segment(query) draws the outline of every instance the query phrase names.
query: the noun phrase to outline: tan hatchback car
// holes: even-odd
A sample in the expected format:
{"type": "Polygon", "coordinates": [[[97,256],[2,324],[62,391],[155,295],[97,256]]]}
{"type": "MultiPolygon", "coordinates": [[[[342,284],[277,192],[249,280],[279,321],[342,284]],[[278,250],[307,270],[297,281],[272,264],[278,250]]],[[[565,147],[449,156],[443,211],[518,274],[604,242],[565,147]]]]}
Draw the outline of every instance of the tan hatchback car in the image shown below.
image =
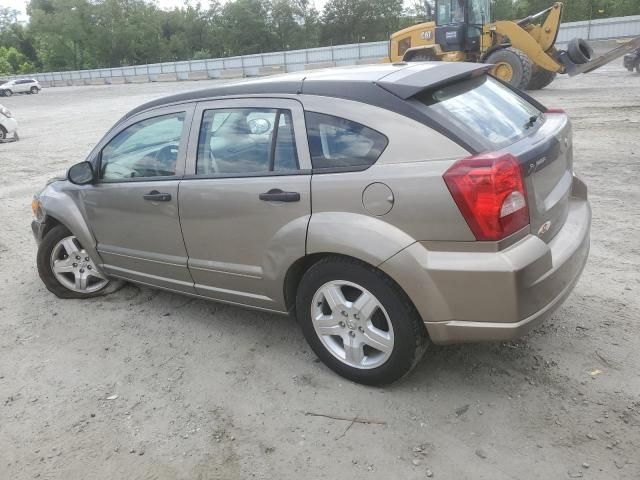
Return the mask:
{"type": "Polygon", "coordinates": [[[37,262],[40,275],[48,289],[61,298],[81,298],[101,294],[114,279],[122,279],[193,296],[295,316],[315,353],[334,371],[359,383],[380,384],[395,381],[415,367],[430,341],[438,344],[514,339],[541,322],[565,299],[576,283],[588,257],[591,214],[585,186],[572,172],[572,136],[569,118],[561,111],[549,110],[531,98],[487,76],[487,65],[444,62],[366,66],[290,74],[176,95],[145,104],[123,117],[96,146],[86,161],[69,168],[67,178],[51,182],[34,199],[33,231],[39,244],[37,262]]]}

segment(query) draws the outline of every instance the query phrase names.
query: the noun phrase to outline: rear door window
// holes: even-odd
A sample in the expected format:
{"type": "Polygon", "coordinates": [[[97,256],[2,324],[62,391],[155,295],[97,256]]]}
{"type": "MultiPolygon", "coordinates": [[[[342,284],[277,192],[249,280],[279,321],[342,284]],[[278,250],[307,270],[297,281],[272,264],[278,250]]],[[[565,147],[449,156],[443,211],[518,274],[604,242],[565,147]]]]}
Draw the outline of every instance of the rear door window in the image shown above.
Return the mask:
{"type": "Polygon", "coordinates": [[[305,116],[308,139],[312,160],[313,169],[329,169],[360,170],[365,169],[375,163],[388,144],[387,138],[382,134],[361,124],[343,118],[312,112],[306,112],[305,116]]]}
{"type": "Polygon", "coordinates": [[[540,110],[518,94],[487,75],[464,80],[434,90],[422,92],[415,98],[430,110],[444,117],[460,129],[471,134],[492,149],[499,149],[514,143],[527,135],[543,121],[540,110]]]}
{"type": "Polygon", "coordinates": [[[200,130],[197,159],[197,175],[231,175],[235,176],[252,175],[268,175],[274,172],[295,171],[299,169],[296,145],[293,132],[292,115],[289,110],[263,108],[210,109],[204,112],[200,130]]]}

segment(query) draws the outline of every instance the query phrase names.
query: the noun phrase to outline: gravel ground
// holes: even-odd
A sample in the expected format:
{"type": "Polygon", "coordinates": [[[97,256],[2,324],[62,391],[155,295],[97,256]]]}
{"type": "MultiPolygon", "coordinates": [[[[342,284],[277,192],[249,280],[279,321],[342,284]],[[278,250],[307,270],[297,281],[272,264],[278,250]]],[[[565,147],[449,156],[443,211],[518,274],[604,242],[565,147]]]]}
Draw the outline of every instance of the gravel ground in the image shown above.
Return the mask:
{"type": "Polygon", "coordinates": [[[123,113],[148,99],[214,82],[155,84],[46,89],[39,95],[0,99],[20,119],[20,142],[0,145],[0,459],[1,477],[8,479],[251,479],[347,478],[438,479],[640,479],[640,239],[640,76],[610,66],[586,77],[560,79],[536,96],[548,105],[566,108],[575,125],[575,169],[589,185],[594,215],[591,258],[575,291],[549,322],[517,343],[433,347],[412,376],[388,388],[369,388],[342,380],[315,359],[293,320],[129,285],[114,294],[89,301],[59,300],[45,290],[35,269],[35,246],[30,230],[30,196],[50,177],[78,161],[123,113]],[[311,415],[307,412],[348,418],[361,417],[381,423],[359,423],[311,415]]]}

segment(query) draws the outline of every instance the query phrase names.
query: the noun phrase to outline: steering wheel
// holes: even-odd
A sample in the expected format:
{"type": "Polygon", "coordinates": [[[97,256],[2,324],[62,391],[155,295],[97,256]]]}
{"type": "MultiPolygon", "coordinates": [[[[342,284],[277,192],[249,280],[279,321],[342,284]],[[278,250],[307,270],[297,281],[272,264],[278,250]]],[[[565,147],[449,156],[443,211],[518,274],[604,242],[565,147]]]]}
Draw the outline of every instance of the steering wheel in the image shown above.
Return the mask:
{"type": "Polygon", "coordinates": [[[165,176],[168,174],[175,175],[175,170],[178,152],[178,145],[168,145],[161,148],[155,155],[154,168],[157,176],[165,176]],[[158,167],[162,166],[162,168],[158,167]]]}

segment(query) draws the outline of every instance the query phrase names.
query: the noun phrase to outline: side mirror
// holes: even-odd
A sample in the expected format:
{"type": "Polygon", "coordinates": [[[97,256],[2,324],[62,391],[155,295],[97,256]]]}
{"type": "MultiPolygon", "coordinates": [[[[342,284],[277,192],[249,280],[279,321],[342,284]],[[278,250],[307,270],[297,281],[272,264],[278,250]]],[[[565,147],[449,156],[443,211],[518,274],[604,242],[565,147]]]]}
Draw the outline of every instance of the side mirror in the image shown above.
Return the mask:
{"type": "Polygon", "coordinates": [[[70,167],[67,173],[67,179],[72,183],[78,185],[84,185],[88,184],[93,183],[95,175],[92,164],[89,162],[85,161],[74,165],[70,167]]]}

